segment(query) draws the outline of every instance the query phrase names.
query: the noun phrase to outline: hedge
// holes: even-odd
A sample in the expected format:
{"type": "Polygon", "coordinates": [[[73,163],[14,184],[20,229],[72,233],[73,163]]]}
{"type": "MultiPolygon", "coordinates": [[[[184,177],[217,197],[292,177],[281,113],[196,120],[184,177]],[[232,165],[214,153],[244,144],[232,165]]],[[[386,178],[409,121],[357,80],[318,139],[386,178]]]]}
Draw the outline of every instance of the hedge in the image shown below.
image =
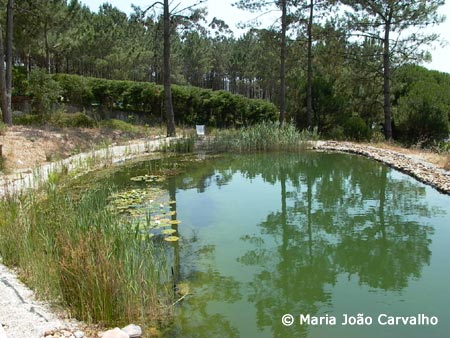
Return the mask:
{"type": "MultiPolygon", "coordinates": [[[[204,124],[216,127],[225,127],[245,125],[249,125],[263,121],[277,119],[277,108],[272,103],[262,100],[249,99],[243,96],[224,91],[214,91],[197,87],[172,85],[172,92],[174,111],[176,123],[192,125],[197,124],[204,124]]],[[[58,82],[63,92],[63,101],[70,104],[84,107],[95,106],[107,110],[116,109],[147,114],[154,119],[159,119],[162,115],[164,96],[164,90],[162,86],[154,83],[111,80],[96,78],[83,77],[75,75],[56,74],[52,77],[58,82]]]]}

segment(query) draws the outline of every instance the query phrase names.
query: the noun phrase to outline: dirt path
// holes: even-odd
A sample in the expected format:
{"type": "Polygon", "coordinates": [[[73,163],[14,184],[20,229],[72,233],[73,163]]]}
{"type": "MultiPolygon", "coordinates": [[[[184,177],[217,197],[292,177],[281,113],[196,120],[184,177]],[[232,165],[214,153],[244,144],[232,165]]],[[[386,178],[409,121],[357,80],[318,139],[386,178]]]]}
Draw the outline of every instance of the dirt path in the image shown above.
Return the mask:
{"type": "Polygon", "coordinates": [[[3,328],[0,328],[0,338],[9,337],[16,337],[33,338],[42,337],[44,333],[55,329],[64,330],[68,332],[82,332],[77,329],[77,323],[61,319],[51,310],[47,304],[37,301],[34,297],[33,292],[17,279],[16,275],[11,270],[0,264],[0,323],[3,328]]]}

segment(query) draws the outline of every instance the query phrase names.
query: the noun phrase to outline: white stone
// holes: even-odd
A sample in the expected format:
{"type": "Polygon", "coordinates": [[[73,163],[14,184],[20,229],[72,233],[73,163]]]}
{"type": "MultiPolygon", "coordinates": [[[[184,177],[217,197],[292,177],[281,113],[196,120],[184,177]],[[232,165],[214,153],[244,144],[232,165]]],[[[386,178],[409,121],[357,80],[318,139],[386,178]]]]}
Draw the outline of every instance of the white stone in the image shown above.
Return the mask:
{"type": "Polygon", "coordinates": [[[125,332],[129,335],[130,338],[137,338],[142,336],[142,330],[140,326],[133,324],[131,324],[127,326],[121,329],[125,332]]]}
{"type": "Polygon", "coordinates": [[[72,334],[76,337],[74,338],[83,338],[84,336],[84,332],[77,330],[79,331],[76,331],[72,334]]]}
{"type": "Polygon", "coordinates": [[[119,328],[115,328],[111,330],[109,330],[103,333],[102,338],[130,338],[130,337],[127,333],[123,331],[119,328]]]}

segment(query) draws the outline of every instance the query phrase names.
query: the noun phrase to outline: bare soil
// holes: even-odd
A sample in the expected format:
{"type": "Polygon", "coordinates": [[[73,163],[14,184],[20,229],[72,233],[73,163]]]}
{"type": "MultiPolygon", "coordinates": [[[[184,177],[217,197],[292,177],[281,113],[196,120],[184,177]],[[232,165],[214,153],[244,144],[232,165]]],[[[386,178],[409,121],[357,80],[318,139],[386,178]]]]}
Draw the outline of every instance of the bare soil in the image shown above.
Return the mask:
{"type": "Polygon", "coordinates": [[[450,171],[450,153],[437,153],[430,150],[426,150],[414,148],[404,148],[397,145],[391,143],[383,142],[384,143],[368,144],[364,144],[368,146],[373,146],[382,149],[386,149],[401,153],[405,155],[409,155],[425,162],[435,165],[436,167],[450,171]]]}
{"type": "Polygon", "coordinates": [[[90,129],[82,128],[61,128],[45,127],[41,128],[20,126],[14,126],[7,129],[0,136],[0,144],[2,148],[3,163],[0,169],[4,173],[9,173],[31,169],[46,162],[50,162],[66,158],[75,154],[92,150],[111,145],[123,144],[139,137],[157,137],[161,135],[161,130],[155,129],[149,129],[141,134],[131,134],[115,130],[90,129]]]}

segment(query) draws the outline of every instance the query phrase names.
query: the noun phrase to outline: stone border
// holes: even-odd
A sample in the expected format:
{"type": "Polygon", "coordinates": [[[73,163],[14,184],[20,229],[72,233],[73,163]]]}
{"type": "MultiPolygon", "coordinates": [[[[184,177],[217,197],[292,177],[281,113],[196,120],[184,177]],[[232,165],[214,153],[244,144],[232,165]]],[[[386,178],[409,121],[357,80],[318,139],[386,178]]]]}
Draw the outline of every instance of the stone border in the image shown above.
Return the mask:
{"type": "Polygon", "coordinates": [[[367,157],[383,163],[395,169],[411,176],[421,182],[431,186],[442,193],[450,195],[450,171],[439,168],[412,155],[406,155],[396,151],[348,142],[324,141],[318,141],[311,147],[315,150],[322,151],[335,151],[355,154],[367,157]]]}
{"type": "Polygon", "coordinates": [[[174,138],[161,138],[159,139],[147,140],[120,146],[112,146],[92,152],[78,154],[59,161],[44,164],[32,170],[30,169],[13,174],[0,177],[0,198],[10,195],[14,195],[26,189],[36,189],[44,183],[51,177],[52,173],[64,171],[68,173],[73,172],[85,173],[93,169],[98,167],[122,162],[128,160],[147,155],[151,152],[159,150],[161,146],[169,143],[174,138]]]}

